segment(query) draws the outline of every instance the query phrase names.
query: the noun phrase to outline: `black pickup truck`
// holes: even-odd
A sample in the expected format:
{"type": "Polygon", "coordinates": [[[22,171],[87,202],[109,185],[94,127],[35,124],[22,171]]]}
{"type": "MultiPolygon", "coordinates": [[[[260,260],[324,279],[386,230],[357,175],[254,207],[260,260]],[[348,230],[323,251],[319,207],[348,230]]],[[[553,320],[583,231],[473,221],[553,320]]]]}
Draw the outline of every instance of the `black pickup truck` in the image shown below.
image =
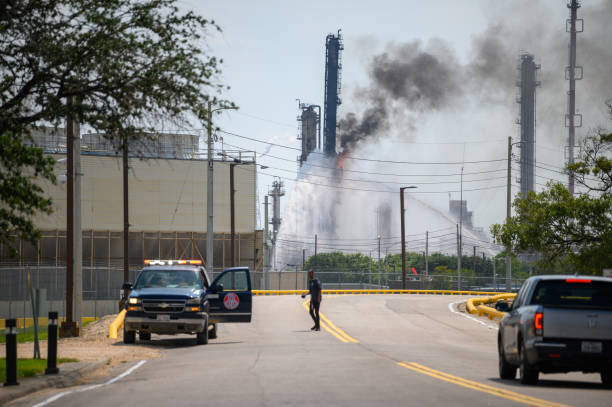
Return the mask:
{"type": "Polygon", "coordinates": [[[252,296],[249,269],[245,267],[226,269],[211,283],[205,268],[196,262],[171,261],[150,261],[148,266],[143,268],[133,285],[129,283],[124,283],[123,290],[131,290],[126,302],[127,311],[124,323],[124,343],[134,343],[137,331],[141,340],[151,340],[151,333],[172,335],[180,333],[195,334],[198,344],[207,344],[209,338],[215,338],[217,334],[217,324],[229,322],[250,322],[252,313],[252,296]]]}
{"type": "Polygon", "coordinates": [[[499,374],[502,379],[514,379],[518,367],[520,374],[520,381],[524,384],[535,384],[538,380],[539,373],[561,373],[573,371],[600,373],[603,384],[607,387],[612,387],[612,279],[600,277],[584,276],[551,276],[534,276],[525,281],[509,309],[507,303],[497,303],[496,308],[507,313],[500,322],[498,338],[499,366],[499,374]]]}

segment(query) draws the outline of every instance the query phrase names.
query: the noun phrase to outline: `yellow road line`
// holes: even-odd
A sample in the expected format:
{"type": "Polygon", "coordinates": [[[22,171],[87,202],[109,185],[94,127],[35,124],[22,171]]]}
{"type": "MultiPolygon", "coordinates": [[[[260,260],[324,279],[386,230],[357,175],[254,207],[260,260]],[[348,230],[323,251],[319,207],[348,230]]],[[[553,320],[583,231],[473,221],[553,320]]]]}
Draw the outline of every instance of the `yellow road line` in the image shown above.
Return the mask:
{"type": "Polygon", "coordinates": [[[328,325],[334,329],[343,336],[349,341],[353,343],[358,343],[359,341],[354,338],[353,338],[347,334],[343,330],[338,327],[326,317],[323,313],[319,313],[320,316],[322,320],[326,322],[328,325]]]}
{"type": "Polygon", "coordinates": [[[521,403],[538,407],[570,407],[566,405],[532,397],[518,393],[472,381],[448,374],[413,362],[409,363],[400,362],[398,365],[411,370],[445,381],[461,386],[475,390],[491,394],[500,397],[521,403]]]}
{"type": "MultiPolygon", "coordinates": [[[[334,336],[342,342],[345,343],[351,342],[354,343],[358,343],[359,341],[349,335],[330,321],[330,320],[321,313],[318,314],[322,320],[320,323],[323,328],[334,336]]],[[[302,303],[305,310],[309,312],[308,300],[302,303]]]]}

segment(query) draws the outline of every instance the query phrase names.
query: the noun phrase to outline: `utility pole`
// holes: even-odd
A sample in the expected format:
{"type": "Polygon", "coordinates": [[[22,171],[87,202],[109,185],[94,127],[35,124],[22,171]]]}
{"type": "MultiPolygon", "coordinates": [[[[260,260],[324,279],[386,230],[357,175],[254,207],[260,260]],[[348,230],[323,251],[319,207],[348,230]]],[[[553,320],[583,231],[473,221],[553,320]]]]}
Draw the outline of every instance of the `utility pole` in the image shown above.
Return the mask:
{"type": "Polygon", "coordinates": [[[80,132],[80,126],[78,120],[73,120],[73,149],[74,171],[74,218],[73,222],[74,226],[73,239],[74,244],[73,260],[74,264],[73,269],[74,276],[73,281],[73,286],[74,312],[73,316],[76,327],[75,336],[79,336],[79,330],[82,325],[83,291],[82,268],[82,219],[81,212],[82,208],[81,199],[81,181],[82,177],[80,157],[81,155],[80,132]]]}
{"type": "Polygon", "coordinates": [[[494,257],[492,258],[493,272],[493,277],[494,291],[498,292],[497,291],[496,271],[496,258],[494,257]]]}
{"type": "MultiPolygon", "coordinates": [[[[512,143],[512,138],[508,136],[508,146],[507,169],[507,185],[506,220],[506,224],[509,224],[511,216],[511,165],[512,143]]],[[[511,268],[510,247],[508,244],[506,247],[506,254],[505,258],[506,268],[506,291],[510,293],[511,287],[511,268]]]]}
{"type": "Polygon", "coordinates": [[[377,235],[378,243],[378,283],[380,289],[381,283],[381,235],[379,234],[377,235]]]}
{"type": "MultiPolygon", "coordinates": [[[[318,238],[317,234],[315,234],[314,249],[314,262],[316,268],[317,262],[317,254],[318,238]]],[[[316,271],[318,270],[313,270],[316,271]]]]}
{"type": "Polygon", "coordinates": [[[230,166],[230,230],[231,240],[230,244],[231,256],[231,267],[236,267],[235,244],[235,200],[234,196],[235,192],[234,183],[234,168],[237,163],[231,163],[230,166]]]}
{"type": "Polygon", "coordinates": [[[476,246],[473,246],[473,274],[475,278],[476,276],[476,246]]]}
{"type": "Polygon", "coordinates": [[[306,249],[302,249],[302,270],[304,270],[305,264],[305,259],[306,249]]]}
{"type": "MultiPolygon", "coordinates": [[[[67,207],[66,230],[66,312],[65,319],[60,328],[60,337],[78,336],[77,328],[73,318],[74,280],[74,122],[72,117],[68,114],[66,124],[67,150],[67,207]]],[[[72,105],[73,101],[72,97],[68,97],[67,104],[72,105]]]]}
{"type": "Polygon", "coordinates": [[[426,235],[425,250],[425,274],[426,280],[428,277],[428,237],[428,231],[426,231],[426,235]]]}
{"type": "Polygon", "coordinates": [[[459,234],[459,258],[460,258],[459,262],[458,285],[458,290],[462,290],[462,233],[463,203],[463,187],[462,189],[463,177],[464,168],[462,165],[461,169],[460,186],[460,211],[459,234]]]}
{"type": "Polygon", "coordinates": [[[128,174],[129,170],[128,163],[128,145],[127,134],[123,141],[123,218],[124,222],[123,235],[123,267],[124,271],[123,276],[124,283],[129,281],[129,259],[128,252],[129,222],[129,207],[128,174]]]}
{"type": "Polygon", "coordinates": [[[400,187],[400,200],[401,222],[401,242],[402,264],[402,289],[406,290],[406,264],[405,241],[405,220],[404,197],[404,189],[411,189],[418,188],[415,186],[408,186],[406,187],[400,187]]]}
{"type": "Polygon", "coordinates": [[[214,273],[213,245],[214,241],[214,234],[213,193],[214,185],[213,183],[214,171],[212,125],[212,104],[209,100],[208,107],[208,124],[207,128],[208,132],[207,143],[207,164],[208,168],[207,179],[207,237],[206,264],[207,268],[210,273],[214,273]]]}
{"type": "Polygon", "coordinates": [[[265,217],[264,224],[265,222],[264,231],[264,289],[269,290],[270,288],[270,268],[269,259],[270,255],[269,237],[269,226],[268,203],[268,194],[265,197],[265,217]]]}
{"type": "Polygon", "coordinates": [[[460,290],[461,286],[462,261],[462,256],[460,244],[460,238],[459,225],[456,225],[457,231],[456,230],[457,240],[457,268],[458,286],[458,290],[460,290]]]}

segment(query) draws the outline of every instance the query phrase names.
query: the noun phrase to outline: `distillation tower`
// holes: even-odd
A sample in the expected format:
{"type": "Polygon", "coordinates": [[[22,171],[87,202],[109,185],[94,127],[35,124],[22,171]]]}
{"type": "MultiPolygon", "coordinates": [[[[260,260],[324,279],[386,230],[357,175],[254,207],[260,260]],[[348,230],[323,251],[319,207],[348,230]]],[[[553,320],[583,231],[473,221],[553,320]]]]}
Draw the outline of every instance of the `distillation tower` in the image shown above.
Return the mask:
{"type": "Polygon", "coordinates": [[[297,118],[299,124],[298,133],[298,140],[301,140],[301,155],[297,158],[301,166],[307,159],[309,154],[320,146],[321,140],[321,134],[320,117],[321,107],[317,105],[311,105],[304,103],[300,103],[298,99],[298,106],[302,113],[297,118]]]}
{"type": "Polygon", "coordinates": [[[536,159],[535,152],[536,134],[535,130],[536,118],[536,112],[535,108],[536,98],[536,87],[540,85],[536,78],[536,71],[540,69],[540,65],[535,64],[533,55],[527,54],[520,55],[520,82],[517,84],[520,88],[520,97],[518,101],[520,105],[520,120],[519,118],[521,140],[520,147],[520,186],[522,198],[525,198],[528,192],[535,190],[535,163],[536,159]]]}
{"type": "Polygon", "coordinates": [[[336,136],[337,108],[341,103],[340,95],[341,85],[341,50],[343,50],[342,38],[339,29],[337,35],[329,34],[326,38],[326,57],[325,80],[324,109],[324,153],[328,156],[336,156],[336,136]]]}

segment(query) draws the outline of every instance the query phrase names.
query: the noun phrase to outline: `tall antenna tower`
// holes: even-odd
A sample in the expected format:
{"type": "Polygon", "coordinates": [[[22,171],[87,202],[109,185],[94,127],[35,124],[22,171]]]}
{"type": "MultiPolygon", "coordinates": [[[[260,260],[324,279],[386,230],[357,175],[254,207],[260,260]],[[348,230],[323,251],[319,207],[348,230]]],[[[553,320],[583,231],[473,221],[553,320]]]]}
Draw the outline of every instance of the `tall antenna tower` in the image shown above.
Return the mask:
{"type": "Polygon", "coordinates": [[[341,50],[343,50],[342,38],[339,29],[337,35],[329,34],[326,38],[326,57],[325,80],[324,111],[324,153],[328,156],[336,156],[336,133],[337,111],[337,106],[341,104],[340,94],[341,86],[341,50]]]}
{"type": "Polygon", "coordinates": [[[540,65],[535,64],[533,55],[523,53],[520,57],[520,81],[518,85],[520,88],[520,97],[518,101],[520,105],[520,132],[521,138],[520,149],[521,153],[520,158],[520,185],[522,198],[525,198],[529,191],[534,191],[535,177],[535,145],[536,139],[535,134],[536,112],[535,108],[536,96],[536,87],[540,85],[540,82],[536,81],[536,71],[540,69],[540,65]]]}
{"type": "MultiPolygon", "coordinates": [[[[567,6],[570,10],[570,19],[566,20],[566,32],[570,32],[569,57],[569,66],[566,67],[565,74],[567,80],[569,80],[568,105],[568,112],[565,117],[565,126],[569,128],[569,140],[567,154],[568,164],[574,164],[575,128],[582,126],[582,115],[575,113],[575,81],[583,78],[583,67],[576,65],[576,34],[583,31],[584,27],[584,23],[582,19],[577,19],[577,11],[580,6],[580,0],[568,0],[567,6]]],[[[569,177],[568,187],[570,194],[574,195],[574,190],[575,178],[574,173],[570,170],[569,177]]]]}

